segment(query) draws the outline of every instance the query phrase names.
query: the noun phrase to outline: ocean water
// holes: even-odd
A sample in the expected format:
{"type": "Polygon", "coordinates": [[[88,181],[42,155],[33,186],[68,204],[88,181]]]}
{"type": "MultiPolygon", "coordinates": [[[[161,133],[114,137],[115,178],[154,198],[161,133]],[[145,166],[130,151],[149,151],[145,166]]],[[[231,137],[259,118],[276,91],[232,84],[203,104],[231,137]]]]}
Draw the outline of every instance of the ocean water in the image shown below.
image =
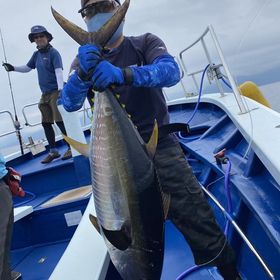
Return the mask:
{"type": "MultiPolygon", "coordinates": [[[[280,113],[280,82],[277,82],[269,84],[260,86],[260,88],[266,98],[271,105],[272,109],[280,113]]],[[[23,128],[21,131],[21,135],[24,143],[28,143],[28,137],[32,136],[33,140],[37,141],[40,140],[44,140],[45,136],[43,131],[41,125],[33,127],[28,127],[24,126],[24,121],[23,116],[19,114],[19,119],[23,128]]],[[[6,156],[11,154],[20,150],[19,146],[19,142],[15,133],[4,137],[0,137],[0,147],[1,153],[6,156]]],[[[5,115],[0,115],[0,135],[9,131],[13,131],[13,126],[9,116],[4,114],[5,115]]],[[[168,100],[176,99],[184,96],[182,88],[179,84],[170,91],[165,89],[165,94],[168,100]]],[[[36,106],[31,114],[30,113],[31,118],[30,122],[35,123],[40,122],[40,114],[36,106]]],[[[81,114],[81,123],[85,124],[89,124],[90,121],[81,114]]],[[[56,128],[56,135],[59,135],[59,130],[56,128]]]]}

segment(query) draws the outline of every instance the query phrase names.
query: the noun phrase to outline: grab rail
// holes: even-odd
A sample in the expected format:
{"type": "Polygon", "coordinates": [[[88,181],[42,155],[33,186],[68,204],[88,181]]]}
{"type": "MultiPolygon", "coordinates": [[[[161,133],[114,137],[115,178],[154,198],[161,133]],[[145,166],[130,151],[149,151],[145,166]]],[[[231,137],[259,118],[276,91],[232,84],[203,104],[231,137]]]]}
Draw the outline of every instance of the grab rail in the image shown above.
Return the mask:
{"type": "MultiPolygon", "coordinates": [[[[41,122],[33,123],[31,123],[28,119],[28,115],[26,111],[27,108],[38,105],[38,103],[33,103],[25,105],[22,109],[22,114],[24,118],[25,122],[25,126],[29,127],[30,128],[21,127],[19,122],[15,120],[11,112],[7,110],[1,111],[0,110],[0,115],[7,114],[9,117],[12,124],[14,128],[14,130],[6,131],[1,134],[0,133],[0,138],[8,136],[15,133],[17,137],[18,138],[19,138],[21,129],[25,129],[24,130],[26,134],[29,128],[30,130],[32,126],[33,127],[41,125],[41,122]]],[[[89,129],[91,124],[86,124],[86,119],[92,120],[91,119],[92,115],[92,111],[91,108],[85,106],[78,112],[83,112],[83,123],[82,127],[84,131],[85,130],[89,129]]],[[[14,158],[20,155],[16,152],[11,155],[10,154],[9,160],[14,158]]],[[[60,134],[60,131],[58,131],[56,126],[54,126],[55,131],[56,129],[56,134],[60,134]]],[[[60,140],[62,136],[56,136],[56,140],[60,140]]],[[[23,143],[21,147],[24,149],[26,148],[26,145],[23,143]]]]}
{"type": "Polygon", "coordinates": [[[274,274],[273,273],[268,266],[264,260],[261,256],[257,251],[253,245],[239,226],[231,216],[220,203],[213,194],[202,185],[200,183],[200,185],[203,190],[218,207],[229,221],[233,226],[243,240],[247,245],[251,251],[255,256],[265,271],[271,279],[275,280],[274,274]]]}
{"type": "MultiPolygon", "coordinates": [[[[37,103],[30,103],[32,104],[28,104],[23,107],[22,112],[23,116],[25,120],[25,125],[28,126],[33,127],[37,126],[41,124],[41,122],[34,123],[30,123],[28,120],[26,112],[26,109],[33,106],[37,106],[39,104],[37,103]]],[[[84,123],[84,127],[86,124],[86,116],[90,121],[91,117],[89,113],[91,110],[91,108],[89,107],[84,107],[77,112],[83,112],[84,116],[83,117],[84,123]]]]}
{"type": "Polygon", "coordinates": [[[25,125],[28,126],[33,127],[37,126],[41,124],[41,122],[35,123],[34,124],[30,123],[29,122],[27,118],[26,111],[25,113],[26,108],[31,107],[39,104],[37,103],[30,103],[32,104],[28,104],[23,107],[22,112],[23,116],[25,120],[25,125]]]}
{"type": "MultiPolygon", "coordinates": [[[[187,47],[181,51],[179,55],[181,63],[187,75],[192,77],[194,83],[197,90],[199,90],[199,87],[195,77],[198,74],[203,72],[203,70],[196,71],[188,74],[187,68],[184,62],[183,58],[183,54],[195,45],[201,42],[202,46],[207,58],[211,70],[215,65],[211,57],[206,44],[204,38],[209,32],[211,36],[218,54],[230,83],[236,100],[241,113],[247,113],[247,111],[237,86],[234,80],[230,71],[227,63],[224,56],[218,40],[216,34],[212,25],[209,25],[200,37],[187,47]]],[[[219,90],[222,96],[224,96],[224,91],[222,86],[217,76],[218,75],[214,75],[214,79],[219,90]]]]}
{"type": "MultiPolygon", "coordinates": [[[[0,115],[3,114],[7,114],[9,115],[13,125],[14,128],[15,126],[15,121],[12,114],[7,110],[3,110],[5,111],[0,111],[0,115]]],[[[2,137],[15,133],[17,133],[16,127],[15,130],[14,130],[0,134],[0,137],[2,137]]]]}
{"type": "Polygon", "coordinates": [[[192,94],[188,92],[187,91],[183,82],[183,79],[185,75],[185,72],[183,67],[181,63],[181,60],[177,57],[175,57],[175,61],[176,61],[179,67],[180,73],[180,83],[183,90],[185,96],[188,97],[192,96],[194,94],[192,94]]]}

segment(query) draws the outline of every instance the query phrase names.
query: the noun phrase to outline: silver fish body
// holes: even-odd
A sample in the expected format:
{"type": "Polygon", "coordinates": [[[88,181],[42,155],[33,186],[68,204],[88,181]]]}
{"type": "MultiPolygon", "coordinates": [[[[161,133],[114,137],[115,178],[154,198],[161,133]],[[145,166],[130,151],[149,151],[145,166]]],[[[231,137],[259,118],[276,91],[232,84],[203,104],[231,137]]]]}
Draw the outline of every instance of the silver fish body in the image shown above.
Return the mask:
{"type": "Polygon", "coordinates": [[[96,95],[92,130],[90,160],[92,173],[93,191],[97,218],[101,233],[106,243],[112,261],[123,279],[145,279],[153,280],[160,279],[163,261],[164,239],[164,218],[161,193],[153,163],[146,150],[142,139],[112,93],[106,91],[96,95]]]}

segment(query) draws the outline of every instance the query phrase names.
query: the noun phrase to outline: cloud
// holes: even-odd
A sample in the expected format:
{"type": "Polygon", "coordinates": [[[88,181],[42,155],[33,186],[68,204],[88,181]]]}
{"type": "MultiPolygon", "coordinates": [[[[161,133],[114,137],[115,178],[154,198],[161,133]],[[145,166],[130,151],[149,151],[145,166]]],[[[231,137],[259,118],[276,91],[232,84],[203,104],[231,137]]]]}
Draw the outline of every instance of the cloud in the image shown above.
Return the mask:
{"type": "MultiPolygon", "coordinates": [[[[138,35],[147,32],[154,33],[163,39],[172,55],[178,56],[179,52],[198,38],[209,24],[213,24],[228,62],[235,75],[250,75],[254,81],[254,75],[274,69],[279,69],[280,65],[279,57],[280,33],[279,15],[280,1],[274,0],[222,0],[196,0],[155,0],[151,1],[131,0],[131,5],[126,17],[125,34],[130,35],[138,35]]],[[[85,28],[82,18],[77,12],[80,7],[80,1],[43,0],[45,1],[23,0],[25,1],[1,1],[0,6],[1,11],[0,26],[3,33],[8,61],[16,65],[26,64],[35,49],[35,45],[30,43],[27,37],[31,27],[36,24],[44,25],[54,35],[53,46],[59,50],[62,56],[66,76],[73,58],[76,54],[78,46],[58,25],[52,17],[50,9],[51,5],[64,16],[83,28],[85,28]]],[[[36,70],[27,74],[11,73],[12,85],[19,113],[24,104],[35,102],[39,100],[40,92],[37,81],[36,70]]],[[[202,69],[208,63],[199,46],[185,56],[185,63],[193,70],[202,69]]],[[[0,98],[5,101],[0,103],[0,110],[12,107],[7,75],[4,70],[0,68],[0,98]]],[[[217,56],[213,46],[207,37],[212,57],[216,60],[217,56]]],[[[186,87],[192,88],[192,82],[189,78],[186,87]]],[[[180,85],[172,90],[181,91],[180,85]]],[[[0,56],[4,59],[1,51],[0,56]]]]}

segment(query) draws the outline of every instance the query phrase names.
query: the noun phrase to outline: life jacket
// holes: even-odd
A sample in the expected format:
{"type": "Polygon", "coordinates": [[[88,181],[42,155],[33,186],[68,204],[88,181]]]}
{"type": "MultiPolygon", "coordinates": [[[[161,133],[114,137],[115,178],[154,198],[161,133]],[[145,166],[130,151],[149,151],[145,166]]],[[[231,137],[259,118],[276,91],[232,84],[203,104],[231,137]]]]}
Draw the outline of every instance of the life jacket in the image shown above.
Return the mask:
{"type": "Polygon", "coordinates": [[[7,167],[8,173],[6,178],[6,182],[10,189],[10,192],[11,190],[13,196],[18,196],[23,197],[25,196],[25,192],[21,186],[20,187],[21,176],[19,173],[12,168],[11,167],[7,167]]]}

